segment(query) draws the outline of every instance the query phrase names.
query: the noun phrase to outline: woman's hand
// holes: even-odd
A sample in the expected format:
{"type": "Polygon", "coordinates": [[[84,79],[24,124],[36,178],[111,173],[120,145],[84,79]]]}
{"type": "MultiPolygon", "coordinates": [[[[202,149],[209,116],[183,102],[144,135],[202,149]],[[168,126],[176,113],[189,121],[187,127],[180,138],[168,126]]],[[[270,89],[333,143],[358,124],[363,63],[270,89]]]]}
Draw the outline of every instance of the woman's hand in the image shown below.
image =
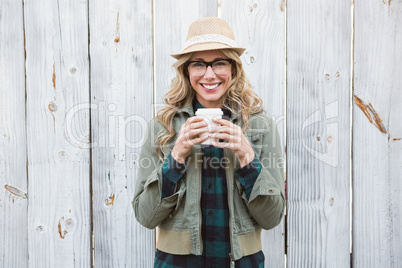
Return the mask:
{"type": "Polygon", "coordinates": [[[172,150],[172,157],[180,163],[184,163],[186,158],[190,155],[192,147],[196,144],[201,143],[209,138],[209,134],[202,137],[198,136],[203,133],[208,131],[207,123],[205,122],[203,117],[199,116],[194,116],[187,119],[185,124],[183,124],[179,132],[175,145],[172,150]]]}
{"type": "Polygon", "coordinates": [[[218,119],[213,119],[214,122],[222,126],[212,128],[211,131],[212,145],[221,148],[227,148],[231,150],[238,159],[241,167],[245,166],[253,160],[255,156],[255,154],[250,144],[244,135],[241,128],[227,120],[216,118],[218,119]],[[219,142],[219,138],[225,141],[223,142],[219,142]]]}

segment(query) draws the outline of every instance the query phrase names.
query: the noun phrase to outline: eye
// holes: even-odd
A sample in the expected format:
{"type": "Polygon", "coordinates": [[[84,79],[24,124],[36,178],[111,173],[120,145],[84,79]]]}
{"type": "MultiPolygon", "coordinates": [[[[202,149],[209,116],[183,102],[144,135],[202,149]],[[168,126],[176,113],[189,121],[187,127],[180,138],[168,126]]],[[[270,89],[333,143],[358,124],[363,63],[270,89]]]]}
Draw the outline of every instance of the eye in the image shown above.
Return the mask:
{"type": "Polygon", "coordinates": [[[229,64],[229,62],[224,60],[220,60],[222,61],[218,61],[214,63],[215,66],[220,67],[228,66],[229,64]]]}
{"type": "Polygon", "coordinates": [[[201,68],[205,66],[206,65],[202,62],[194,62],[190,64],[190,67],[193,68],[201,68]]]}

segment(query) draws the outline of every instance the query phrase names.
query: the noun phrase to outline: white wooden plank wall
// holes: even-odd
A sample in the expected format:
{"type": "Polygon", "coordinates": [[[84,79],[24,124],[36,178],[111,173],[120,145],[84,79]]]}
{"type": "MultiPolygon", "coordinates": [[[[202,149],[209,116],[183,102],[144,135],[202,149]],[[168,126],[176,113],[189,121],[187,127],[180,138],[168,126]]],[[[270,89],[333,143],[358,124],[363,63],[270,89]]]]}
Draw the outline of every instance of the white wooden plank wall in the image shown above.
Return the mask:
{"type": "Polygon", "coordinates": [[[88,58],[87,7],[87,3],[78,0],[57,2],[50,0],[24,1],[24,11],[26,51],[26,98],[27,120],[28,186],[29,205],[28,210],[28,235],[29,267],[87,267],[91,264],[90,236],[91,224],[89,170],[89,150],[70,142],[72,137],[84,142],[89,133],[89,110],[78,112],[71,120],[67,120],[70,109],[74,109],[78,103],[89,102],[89,65],[88,58]]]}
{"type": "Polygon", "coordinates": [[[22,1],[7,0],[9,1],[0,1],[0,188],[0,267],[26,267],[28,263],[28,239],[27,226],[28,218],[27,213],[28,209],[27,188],[27,170],[25,110],[25,71],[23,17],[22,1]]]}
{"type": "Polygon", "coordinates": [[[349,176],[350,146],[350,100],[351,14],[349,1],[329,1],[309,0],[307,1],[289,1],[287,7],[287,155],[288,175],[287,179],[288,195],[287,255],[288,267],[350,267],[349,246],[350,240],[349,229],[349,190],[350,180],[349,176]]]}
{"type": "Polygon", "coordinates": [[[354,83],[353,130],[353,193],[354,197],[353,208],[353,267],[401,267],[402,263],[402,162],[402,72],[402,1],[368,1],[355,0],[354,83]]]}
{"type": "MultiPolygon", "coordinates": [[[[235,33],[236,42],[239,46],[247,49],[241,57],[245,71],[255,92],[263,99],[265,113],[272,118],[278,125],[282,139],[282,147],[284,152],[285,138],[284,139],[285,128],[285,73],[286,69],[285,42],[285,18],[286,5],[283,1],[269,0],[271,1],[249,0],[245,1],[241,0],[222,0],[222,18],[228,21],[235,33]]],[[[281,224],[273,229],[268,231],[263,231],[262,236],[263,249],[266,261],[265,262],[265,267],[284,267],[285,234],[284,225],[284,219],[281,224]]],[[[285,161],[276,163],[269,162],[271,164],[283,165],[285,161]]],[[[263,162],[269,164],[268,160],[263,162]]]]}
{"type": "Polygon", "coordinates": [[[92,185],[93,207],[93,225],[95,248],[94,267],[151,267],[153,262],[155,240],[153,231],[147,230],[139,225],[135,219],[131,203],[133,197],[140,150],[142,133],[153,114],[153,76],[152,17],[152,1],[90,1],[89,10],[91,73],[91,102],[94,106],[91,112],[92,142],[92,185]]]}
{"type": "MultiPolygon", "coordinates": [[[[145,229],[136,222],[131,204],[138,168],[142,133],[147,123],[163,105],[162,99],[174,76],[172,53],[180,52],[190,24],[197,17],[218,16],[218,1],[153,0],[139,1],[101,1],[2,0],[0,4],[0,213],[0,267],[152,267],[155,247],[155,231],[145,229]]],[[[288,192],[287,227],[284,222],[273,230],[263,232],[263,247],[266,258],[266,267],[284,267],[287,252],[287,267],[398,267],[402,265],[402,185],[400,181],[402,170],[402,94],[400,90],[402,86],[402,1],[354,1],[354,75],[351,80],[351,35],[352,22],[351,1],[323,1],[245,0],[221,0],[220,14],[233,28],[239,45],[248,48],[242,58],[244,66],[254,90],[263,98],[265,111],[277,122],[281,132],[283,148],[287,155],[287,178],[288,192]],[[353,103],[353,253],[350,261],[350,113],[351,99],[353,103]],[[350,80],[354,87],[353,97],[350,91],[350,80]]]]}

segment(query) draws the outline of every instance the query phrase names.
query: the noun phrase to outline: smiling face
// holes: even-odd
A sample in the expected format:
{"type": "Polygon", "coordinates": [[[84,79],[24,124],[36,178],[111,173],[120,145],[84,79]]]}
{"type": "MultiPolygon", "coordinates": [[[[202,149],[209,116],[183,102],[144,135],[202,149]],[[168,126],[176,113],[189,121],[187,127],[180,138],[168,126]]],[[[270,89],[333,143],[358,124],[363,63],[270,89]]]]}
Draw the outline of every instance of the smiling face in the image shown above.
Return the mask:
{"type": "MultiPolygon", "coordinates": [[[[196,93],[196,97],[200,104],[206,108],[221,108],[223,102],[222,97],[227,90],[229,86],[231,80],[232,74],[232,69],[228,73],[217,75],[212,69],[210,65],[203,76],[198,76],[196,77],[189,74],[190,83],[192,87],[196,93]]],[[[197,52],[193,54],[189,61],[201,61],[210,62],[219,59],[225,59],[229,58],[223,54],[220,50],[213,50],[209,51],[203,51],[197,52]]]]}

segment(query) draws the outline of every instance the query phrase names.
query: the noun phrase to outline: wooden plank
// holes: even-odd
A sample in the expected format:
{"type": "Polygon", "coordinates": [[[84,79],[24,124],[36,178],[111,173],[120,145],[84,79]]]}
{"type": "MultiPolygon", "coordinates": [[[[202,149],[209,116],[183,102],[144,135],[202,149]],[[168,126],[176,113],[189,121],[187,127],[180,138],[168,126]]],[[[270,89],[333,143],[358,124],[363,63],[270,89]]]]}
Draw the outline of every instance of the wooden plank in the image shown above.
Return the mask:
{"type": "Polygon", "coordinates": [[[1,189],[0,196],[0,267],[28,267],[28,251],[27,214],[28,204],[27,200],[26,141],[25,112],[25,65],[23,19],[23,9],[21,1],[6,0],[0,2],[0,109],[0,185],[1,189]]]}
{"type": "Polygon", "coordinates": [[[164,96],[170,89],[171,82],[175,76],[175,70],[173,66],[176,60],[169,55],[182,52],[182,45],[186,39],[189,26],[196,19],[202,17],[217,16],[218,12],[218,0],[210,0],[206,1],[198,0],[193,1],[179,0],[170,1],[156,0],[154,8],[154,32],[155,58],[154,60],[156,73],[155,76],[155,92],[154,97],[155,103],[154,105],[155,113],[165,106],[163,100],[164,96]]]}
{"type": "MultiPolygon", "coordinates": [[[[286,6],[284,1],[240,0],[222,0],[221,8],[222,16],[231,26],[234,31],[237,44],[241,47],[248,48],[242,56],[243,65],[254,91],[263,99],[265,113],[272,118],[278,125],[282,139],[282,148],[285,149],[285,122],[286,118],[285,113],[285,74],[286,68],[285,45],[285,36],[286,32],[285,25],[285,12],[286,6]]],[[[284,223],[284,219],[281,224],[274,229],[262,232],[262,241],[266,267],[284,267],[285,234],[284,223]]],[[[285,161],[282,158],[283,162],[277,164],[284,165],[285,161]]]]}
{"type": "Polygon", "coordinates": [[[175,70],[173,66],[176,60],[169,55],[182,52],[182,45],[186,39],[189,26],[196,19],[202,17],[217,16],[218,10],[218,0],[210,0],[206,1],[198,0],[194,1],[178,0],[170,1],[156,0],[154,8],[154,32],[155,58],[154,60],[156,73],[154,78],[155,84],[154,105],[155,115],[158,110],[164,107],[163,98],[170,88],[170,84],[175,75],[175,70]]]}
{"type": "Polygon", "coordinates": [[[287,111],[288,220],[287,247],[288,267],[350,267],[350,261],[350,191],[349,163],[350,159],[350,100],[351,8],[349,1],[327,1],[310,0],[306,1],[290,1],[287,5],[287,76],[288,80],[287,111]]]}
{"type": "Polygon", "coordinates": [[[75,141],[85,140],[89,130],[89,109],[76,112],[72,118],[70,111],[76,109],[78,104],[88,102],[89,98],[89,76],[87,18],[87,2],[76,0],[65,2],[59,2],[50,0],[24,1],[26,52],[26,87],[28,176],[29,182],[28,194],[29,200],[28,215],[29,267],[89,267],[91,263],[91,230],[89,150],[81,147],[75,141]]]}
{"type": "Polygon", "coordinates": [[[155,3],[155,56],[156,72],[155,79],[156,83],[155,98],[155,107],[157,111],[164,106],[163,101],[163,97],[169,89],[171,82],[175,75],[175,71],[172,66],[176,60],[169,55],[177,53],[182,52],[182,45],[186,40],[188,28],[195,19],[202,17],[213,16],[217,16],[218,8],[217,0],[210,0],[206,1],[198,0],[193,1],[179,0],[170,1],[158,0],[155,3]]]}
{"type": "Polygon", "coordinates": [[[142,135],[147,123],[152,117],[153,109],[153,94],[152,1],[117,1],[90,1],[89,12],[91,71],[91,100],[93,107],[91,114],[92,146],[93,223],[95,247],[95,267],[151,267],[153,263],[154,251],[154,232],[141,227],[136,221],[131,203],[133,197],[142,135]]]}
{"type": "Polygon", "coordinates": [[[402,1],[378,1],[368,2],[357,0],[355,4],[354,75],[353,138],[353,259],[353,267],[399,267],[402,263],[402,185],[401,181],[402,167],[402,95],[401,91],[402,85],[401,71],[402,67],[402,1]]]}

